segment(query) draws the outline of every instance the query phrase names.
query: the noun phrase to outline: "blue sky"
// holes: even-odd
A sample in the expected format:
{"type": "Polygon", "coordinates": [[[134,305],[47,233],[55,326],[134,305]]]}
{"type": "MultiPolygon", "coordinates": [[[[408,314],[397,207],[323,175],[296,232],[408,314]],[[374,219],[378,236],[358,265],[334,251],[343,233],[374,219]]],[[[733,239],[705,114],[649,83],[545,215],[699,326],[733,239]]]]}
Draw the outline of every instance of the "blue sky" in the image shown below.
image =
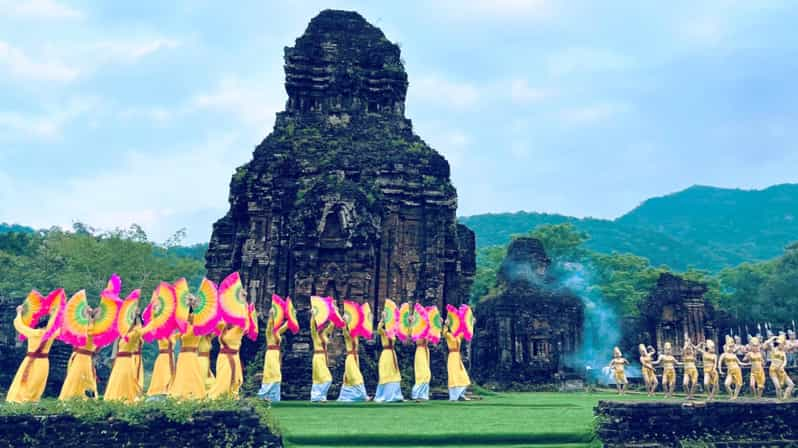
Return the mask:
{"type": "Polygon", "coordinates": [[[255,146],[271,131],[275,113],[284,107],[282,50],[302,34],[309,20],[324,8],[357,10],[401,46],[410,82],[407,110],[418,134],[449,159],[459,196],[459,214],[527,210],[614,219],[646,199],[699,184],[753,189],[795,180],[798,172],[798,34],[795,2],[724,0],[654,2],[616,1],[480,0],[421,2],[314,1],[292,2],[245,1],[125,2],[46,0],[0,0],[0,220],[39,227],[68,226],[77,219],[106,230],[141,223],[155,241],[163,241],[177,229],[187,227],[189,242],[208,241],[212,222],[227,211],[228,182],[235,167],[248,161],[255,146]]]}

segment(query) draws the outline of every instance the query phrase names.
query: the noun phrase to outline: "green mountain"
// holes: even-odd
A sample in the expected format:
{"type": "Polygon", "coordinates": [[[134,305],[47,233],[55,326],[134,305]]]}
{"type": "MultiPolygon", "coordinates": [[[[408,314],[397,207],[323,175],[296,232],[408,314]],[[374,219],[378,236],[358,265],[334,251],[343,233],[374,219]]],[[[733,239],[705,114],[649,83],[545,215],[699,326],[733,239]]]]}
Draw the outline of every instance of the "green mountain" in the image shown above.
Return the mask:
{"type": "Polygon", "coordinates": [[[507,244],[511,235],[525,233],[542,224],[572,223],[580,230],[587,232],[591,238],[585,247],[602,252],[627,252],[646,257],[655,265],[663,264],[677,270],[685,270],[690,267],[715,271],[747,261],[767,260],[781,255],[786,245],[798,239],[798,184],[781,184],[762,190],[746,190],[696,186],[665,196],[649,199],[628,213],[614,220],[606,220],[589,218],[582,219],[559,215],[525,212],[477,215],[459,218],[461,222],[475,231],[478,247],[507,244]]]}

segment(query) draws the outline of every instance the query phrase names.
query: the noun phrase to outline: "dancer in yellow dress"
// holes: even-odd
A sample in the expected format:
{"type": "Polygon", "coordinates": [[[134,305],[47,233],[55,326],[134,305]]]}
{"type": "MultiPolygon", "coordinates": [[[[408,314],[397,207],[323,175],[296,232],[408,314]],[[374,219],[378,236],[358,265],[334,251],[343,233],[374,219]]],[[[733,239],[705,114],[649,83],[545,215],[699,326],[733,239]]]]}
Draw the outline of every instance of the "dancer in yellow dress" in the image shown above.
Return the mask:
{"type": "Polygon", "coordinates": [[[411,398],[416,401],[429,400],[429,383],[431,382],[430,355],[427,338],[419,338],[416,342],[416,347],[414,361],[414,365],[415,383],[411,392],[411,398]]]}
{"type": "Polygon", "coordinates": [[[661,364],[663,368],[662,383],[665,394],[665,398],[672,398],[675,391],[676,383],[676,372],[675,367],[680,364],[672,353],[672,345],[669,341],[664,344],[664,352],[659,354],[657,361],[651,363],[657,365],[661,364]]]}
{"type": "Polygon", "coordinates": [[[220,344],[220,348],[216,363],[216,376],[214,384],[208,391],[208,398],[215,399],[223,397],[238,399],[240,386],[243,384],[243,372],[239,354],[240,349],[243,337],[247,329],[228,324],[224,326],[221,334],[218,338],[220,344]]]}
{"type": "Polygon", "coordinates": [[[762,348],[758,337],[752,337],[749,342],[749,350],[743,358],[743,362],[749,362],[751,366],[750,375],[750,386],[753,398],[762,398],[764,391],[766,378],[764,366],[765,360],[761,350],[762,348]]]}
{"type": "Polygon", "coordinates": [[[312,385],[310,399],[311,402],[327,402],[327,394],[332,381],[332,376],[329,370],[328,365],[327,345],[330,337],[334,330],[334,325],[331,321],[327,325],[321,332],[318,331],[315,320],[316,311],[312,310],[310,321],[311,339],[312,337],[314,351],[312,361],[312,385]]]}
{"type": "Polygon", "coordinates": [[[735,341],[731,337],[727,336],[724,351],[720,356],[718,360],[719,373],[723,375],[723,366],[727,366],[727,375],[724,384],[729,394],[731,400],[735,400],[738,398],[743,382],[741,367],[745,363],[741,363],[734,351],[736,346],[735,341]]]}
{"type": "MultiPolygon", "coordinates": [[[[184,333],[180,336],[181,346],[176,365],[175,375],[171,385],[168,390],[168,395],[173,398],[184,399],[202,399],[206,397],[205,378],[201,371],[198,356],[198,348],[200,337],[194,334],[193,319],[193,311],[189,316],[189,322],[184,333]]],[[[195,305],[194,300],[189,296],[188,303],[192,309],[195,305]]]]}
{"type": "Polygon", "coordinates": [[[281,369],[281,347],[282,337],[288,327],[288,321],[284,322],[275,332],[274,325],[274,311],[270,309],[267,325],[266,334],[267,349],[264,358],[264,366],[261,387],[257,394],[262,399],[273,402],[279,402],[281,399],[281,382],[282,378],[281,369]]]}
{"type": "Polygon", "coordinates": [[[771,337],[765,344],[770,348],[770,358],[769,375],[774,384],[778,400],[787,400],[791,398],[794,387],[794,383],[786,371],[787,359],[784,348],[787,342],[786,337],[782,335],[771,337]]]}
{"type": "Polygon", "coordinates": [[[657,352],[651,347],[647,347],[643,344],[639,344],[640,361],[642,368],[642,373],[648,396],[653,396],[655,393],[658,386],[658,380],[656,375],[655,368],[652,363],[653,359],[653,355],[657,352]]]}
{"type": "Polygon", "coordinates": [[[685,341],[683,346],[682,353],[683,357],[682,361],[683,367],[683,388],[687,395],[687,400],[693,400],[698,381],[698,371],[696,363],[697,349],[693,344],[688,334],[685,332],[684,339],[685,341]]]}
{"type": "Polygon", "coordinates": [[[198,358],[201,372],[205,378],[205,384],[207,390],[212,387],[215,381],[214,375],[210,368],[210,360],[213,336],[212,334],[200,336],[198,348],[198,358]]]}
{"type": "Polygon", "coordinates": [[[141,350],[141,335],[146,332],[148,328],[142,328],[138,321],[130,329],[127,334],[119,338],[117,342],[117,351],[114,358],[112,369],[103,399],[107,401],[112,400],[131,402],[138,400],[144,393],[140,381],[141,357],[135,354],[141,350]]]}
{"type": "Polygon", "coordinates": [[[167,337],[169,338],[156,340],[159,350],[153,368],[149,386],[147,392],[147,397],[154,397],[166,395],[175,377],[175,346],[177,337],[175,333],[167,337]]]}
{"type": "Polygon", "coordinates": [[[625,390],[628,382],[625,372],[625,366],[631,364],[623,356],[620,348],[616,346],[613,350],[613,358],[608,365],[609,369],[613,372],[614,380],[616,384],[617,391],[619,395],[625,394],[625,390]]]}
{"type": "Polygon", "coordinates": [[[345,361],[345,368],[343,380],[338,400],[340,402],[356,402],[369,401],[370,399],[365,388],[364,380],[359,365],[359,343],[357,337],[352,337],[349,331],[348,325],[350,317],[345,313],[343,318],[346,323],[342,329],[344,337],[347,354],[345,361]]]}
{"type": "MultiPolygon", "coordinates": [[[[49,352],[57,333],[45,340],[43,338],[47,332],[47,328],[32,328],[24,324],[22,318],[23,305],[16,307],[17,314],[13,322],[15,330],[27,338],[27,353],[20,366],[6,395],[6,401],[14,403],[37,402],[41,397],[45,389],[49,370],[49,352]]],[[[53,325],[54,318],[48,320],[48,325],[53,325]]]]}
{"type": "Polygon", "coordinates": [[[377,389],[374,397],[374,401],[379,403],[404,401],[401,389],[401,376],[395,351],[395,335],[388,335],[385,329],[385,312],[383,311],[382,316],[377,329],[382,345],[382,351],[379,358],[378,365],[379,379],[377,389]]]}
{"type": "Polygon", "coordinates": [[[463,337],[462,334],[456,337],[452,335],[448,320],[444,322],[442,331],[447,343],[449,352],[447,363],[448,379],[449,401],[457,401],[461,399],[468,401],[470,400],[465,394],[468,386],[471,384],[468,374],[463,364],[460,351],[463,337]]]}
{"type": "Polygon", "coordinates": [[[704,378],[704,387],[707,394],[707,400],[712,400],[715,398],[719,385],[719,376],[717,368],[717,356],[715,352],[715,343],[711,340],[706,340],[704,344],[699,344],[697,350],[701,353],[702,359],[704,378]]]}
{"type": "Polygon", "coordinates": [[[94,363],[94,359],[96,355],[96,347],[92,341],[93,323],[97,310],[93,310],[89,309],[88,311],[91,315],[86,343],[81,347],[74,348],[67,365],[67,372],[58,399],[61,400],[67,400],[75,398],[88,399],[88,398],[97,399],[98,395],[96,370],[94,363]]]}

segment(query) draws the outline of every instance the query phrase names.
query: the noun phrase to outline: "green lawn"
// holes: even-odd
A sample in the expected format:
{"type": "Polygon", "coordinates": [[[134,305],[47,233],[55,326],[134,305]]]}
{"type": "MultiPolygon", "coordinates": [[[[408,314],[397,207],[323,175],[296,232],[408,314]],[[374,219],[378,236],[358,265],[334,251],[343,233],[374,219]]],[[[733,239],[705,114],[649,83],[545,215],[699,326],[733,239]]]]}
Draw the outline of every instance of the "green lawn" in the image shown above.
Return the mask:
{"type": "MultiPolygon", "coordinates": [[[[589,446],[592,442],[593,408],[600,399],[618,399],[617,394],[603,393],[522,393],[490,395],[476,401],[452,403],[445,401],[435,401],[419,404],[411,402],[390,404],[338,404],[334,402],[316,405],[304,402],[283,402],[273,406],[272,413],[288,447],[334,446],[338,447],[375,446],[388,447],[411,446],[416,447],[493,446],[516,447],[566,447],[589,446]]],[[[634,400],[647,399],[642,395],[633,394],[623,398],[634,400]]]]}

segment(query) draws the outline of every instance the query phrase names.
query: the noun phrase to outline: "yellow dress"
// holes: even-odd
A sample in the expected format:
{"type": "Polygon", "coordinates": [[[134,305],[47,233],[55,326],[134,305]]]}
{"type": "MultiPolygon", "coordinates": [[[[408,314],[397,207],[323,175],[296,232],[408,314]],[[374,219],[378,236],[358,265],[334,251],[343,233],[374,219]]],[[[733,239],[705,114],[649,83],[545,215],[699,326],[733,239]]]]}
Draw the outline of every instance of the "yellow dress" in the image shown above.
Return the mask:
{"type": "Polygon", "coordinates": [[[214,382],[214,375],[210,368],[210,359],[213,335],[211,334],[201,336],[198,347],[198,357],[200,366],[200,370],[205,377],[206,378],[205,383],[206,388],[210,388],[214,382]]]}
{"type": "Polygon", "coordinates": [[[32,402],[38,401],[44,392],[49,372],[49,364],[48,355],[53,342],[54,338],[44,341],[42,339],[46,330],[30,328],[23,323],[20,314],[13,321],[15,329],[27,338],[27,355],[23,360],[6,395],[6,401],[15,403],[32,402]]]}
{"type": "Polygon", "coordinates": [[[280,327],[275,334],[273,325],[274,323],[272,318],[270,318],[267,325],[266,333],[267,349],[264,358],[264,364],[262,380],[262,384],[266,384],[281,383],[282,378],[281,371],[281,346],[282,336],[287,329],[287,322],[280,327]]]}
{"type": "Polygon", "coordinates": [[[240,361],[239,352],[244,334],[244,329],[238,326],[234,326],[224,330],[219,337],[220,349],[216,363],[216,378],[214,384],[208,391],[208,398],[214,399],[226,396],[234,398],[238,398],[239,390],[243,381],[243,375],[242,366],[240,361]]]}
{"type": "Polygon", "coordinates": [[[689,380],[691,384],[696,384],[698,380],[698,371],[696,365],[696,360],[695,355],[692,351],[688,352],[686,351],[683,358],[683,365],[684,377],[689,380]]]}
{"type": "Polygon", "coordinates": [[[780,349],[774,348],[771,352],[771,363],[769,369],[769,373],[771,377],[775,377],[779,381],[780,385],[784,385],[786,382],[786,372],[784,368],[786,361],[786,357],[784,352],[780,349]]]}
{"type": "Polygon", "coordinates": [[[141,335],[142,331],[140,325],[135,325],[128,333],[125,337],[121,337],[118,341],[118,349],[114,360],[112,369],[104,395],[104,400],[116,400],[129,402],[133,402],[141,396],[143,391],[139,384],[140,366],[140,357],[136,357],[135,352],[141,348],[141,335]]]}
{"type": "Polygon", "coordinates": [[[170,397],[181,399],[200,399],[205,398],[206,394],[205,387],[205,380],[201,372],[197,354],[199,341],[200,337],[195,335],[193,331],[193,325],[188,324],[185,332],[181,336],[181,349],[177,360],[174,380],[169,388],[168,393],[170,397]]]}
{"type": "Polygon", "coordinates": [[[422,384],[431,382],[430,357],[427,339],[421,339],[417,341],[414,362],[415,384],[422,384]]]}
{"type": "Polygon", "coordinates": [[[664,385],[674,386],[676,381],[676,369],[675,371],[676,359],[671,355],[663,355],[660,357],[663,367],[663,374],[662,381],[664,385]]]}
{"type": "Polygon", "coordinates": [[[343,386],[356,386],[364,384],[364,380],[359,365],[359,355],[358,350],[359,346],[357,338],[352,338],[346,326],[343,331],[347,353],[345,364],[345,369],[343,381],[343,386]]]}
{"type": "Polygon", "coordinates": [[[623,358],[618,358],[611,361],[611,366],[616,384],[623,385],[628,384],[627,378],[625,374],[625,363],[623,358]]]}
{"type": "Polygon", "coordinates": [[[381,343],[383,348],[379,358],[378,366],[379,376],[379,384],[397,383],[401,382],[401,376],[398,364],[398,360],[394,348],[395,337],[390,337],[385,333],[384,325],[381,321],[377,328],[380,335],[381,343]]]}
{"type": "Polygon", "coordinates": [[[727,369],[727,376],[731,378],[732,382],[739,387],[743,384],[742,373],[739,361],[735,355],[725,356],[725,362],[727,369]]]}
{"type": "Polygon", "coordinates": [[[704,383],[708,385],[718,385],[719,379],[718,372],[716,366],[716,362],[717,356],[713,353],[706,352],[702,354],[702,358],[704,374],[704,383]]]}
{"type": "Polygon", "coordinates": [[[764,361],[762,353],[752,352],[748,354],[751,365],[750,377],[752,382],[759,388],[764,388],[765,384],[765,378],[764,361]]]}
{"type": "Polygon", "coordinates": [[[94,364],[95,346],[92,340],[92,336],[88,335],[86,344],[79,348],[74,348],[68,364],[66,377],[62,386],[58,399],[65,400],[76,398],[89,399],[85,391],[91,391],[95,400],[98,394],[96,372],[94,364]]]}
{"type": "Polygon", "coordinates": [[[175,335],[171,335],[168,339],[162,339],[157,341],[159,349],[159,353],[154,363],[150,383],[147,392],[148,396],[164,395],[168,393],[169,388],[174,378],[175,373],[174,348],[176,339],[175,335]]]}
{"type": "Polygon", "coordinates": [[[649,355],[645,355],[640,357],[640,361],[642,366],[642,373],[644,380],[645,384],[654,384],[658,382],[654,368],[652,366],[652,357],[649,355]]]}
{"type": "Polygon", "coordinates": [[[328,367],[327,356],[327,345],[329,337],[334,329],[333,323],[329,323],[320,334],[317,330],[315,321],[311,318],[311,334],[314,350],[314,354],[312,360],[312,380],[313,384],[323,384],[332,382],[332,376],[328,367]]]}
{"type": "Polygon", "coordinates": [[[448,388],[459,387],[466,387],[470,385],[470,379],[463,364],[460,352],[461,342],[462,336],[454,337],[448,329],[444,328],[443,332],[448,346],[449,352],[447,363],[448,377],[448,388]]]}

